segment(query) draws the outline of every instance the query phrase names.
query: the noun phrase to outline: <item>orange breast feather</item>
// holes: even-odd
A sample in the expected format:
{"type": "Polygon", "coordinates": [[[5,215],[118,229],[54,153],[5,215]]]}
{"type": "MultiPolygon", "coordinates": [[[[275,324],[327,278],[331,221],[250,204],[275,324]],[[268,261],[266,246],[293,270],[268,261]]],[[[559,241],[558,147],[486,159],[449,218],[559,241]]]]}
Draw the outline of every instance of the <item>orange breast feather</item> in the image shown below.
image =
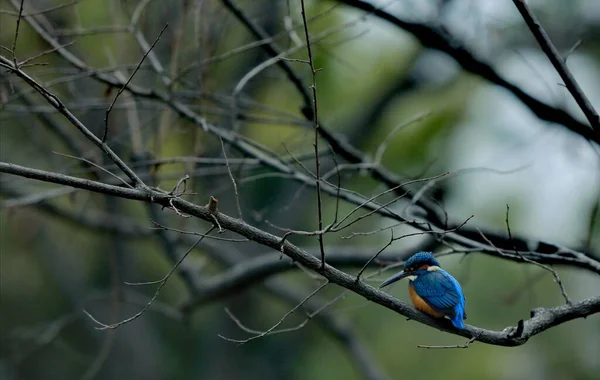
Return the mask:
{"type": "Polygon", "coordinates": [[[412,302],[416,309],[420,311],[436,318],[441,318],[445,316],[443,314],[436,311],[423,300],[415,291],[413,286],[409,284],[409,294],[412,302]]]}

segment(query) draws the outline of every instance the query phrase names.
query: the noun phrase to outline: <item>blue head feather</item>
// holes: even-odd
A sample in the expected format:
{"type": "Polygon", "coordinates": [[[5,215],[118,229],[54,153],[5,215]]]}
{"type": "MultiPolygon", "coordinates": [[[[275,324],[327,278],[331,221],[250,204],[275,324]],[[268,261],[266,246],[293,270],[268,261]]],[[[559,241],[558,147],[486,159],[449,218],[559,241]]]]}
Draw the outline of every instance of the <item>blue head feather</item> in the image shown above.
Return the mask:
{"type": "Polygon", "coordinates": [[[438,262],[434,257],[431,252],[422,251],[415,254],[408,259],[407,259],[405,263],[404,268],[412,268],[421,266],[426,264],[432,266],[440,266],[438,262]]]}

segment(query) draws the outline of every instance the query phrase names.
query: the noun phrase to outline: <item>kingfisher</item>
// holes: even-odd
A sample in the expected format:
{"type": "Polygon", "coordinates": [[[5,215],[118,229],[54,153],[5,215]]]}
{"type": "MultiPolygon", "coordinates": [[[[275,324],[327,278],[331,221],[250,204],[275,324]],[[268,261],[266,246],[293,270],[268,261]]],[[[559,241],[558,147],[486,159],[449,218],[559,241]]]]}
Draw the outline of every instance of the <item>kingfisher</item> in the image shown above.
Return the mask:
{"type": "Polygon", "coordinates": [[[463,319],[466,319],[466,302],[459,282],[451,275],[441,268],[431,252],[418,252],[405,261],[404,270],[392,276],[383,282],[378,288],[382,288],[404,278],[410,279],[408,289],[411,300],[416,309],[435,318],[448,318],[456,328],[464,329],[463,319]]]}

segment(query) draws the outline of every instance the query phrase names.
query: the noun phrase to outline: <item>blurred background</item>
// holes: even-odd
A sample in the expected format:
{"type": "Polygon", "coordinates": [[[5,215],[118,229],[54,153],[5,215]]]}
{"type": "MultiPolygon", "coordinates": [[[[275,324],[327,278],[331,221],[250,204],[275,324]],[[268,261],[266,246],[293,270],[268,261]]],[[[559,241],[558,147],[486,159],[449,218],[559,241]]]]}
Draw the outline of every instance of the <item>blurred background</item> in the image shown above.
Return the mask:
{"type": "MultiPolygon", "coordinates": [[[[2,174],[0,178],[0,379],[359,379],[367,377],[355,354],[359,350],[384,379],[597,379],[600,372],[600,315],[561,324],[512,349],[474,343],[467,349],[422,349],[418,345],[461,345],[465,340],[416,323],[332,284],[320,291],[306,310],[328,305],[319,316],[308,320],[302,309],[285,318],[277,329],[290,329],[239,345],[229,340],[254,336],[242,327],[265,332],[321,284],[319,277],[298,266],[199,303],[187,313],[180,306],[196,294],[190,284],[218,281],[228,267],[279,254],[227,232],[201,242],[184,261],[183,274],[171,276],[152,307],[139,318],[114,330],[100,331],[83,310],[105,323],[115,323],[139,312],[154,294],[157,286],[129,286],[124,283],[160,280],[197,238],[157,227],[204,233],[210,224],[153,206],[2,174]]],[[[170,192],[186,174],[187,199],[204,206],[211,195],[219,199],[219,210],[282,237],[282,229],[317,230],[317,200],[314,187],[239,151],[236,138],[307,178],[315,170],[313,125],[301,112],[306,100],[264,46],[272,43],[307,88],[312,83],[299,0],[174,0],[169,2],[145,0],[26,1],[17,41],[13,46],[19,1],[0,0],[0,44],[24,60],[46,51],[23,69],[58,97],[95,135],[102,136],[107,110],[120,89],[102,80],[104,76],[126,82],[151,47],[131,82],[140,91],[120,93],[109,116],[108,144],[148,183],[170,192]],[[179,111],[182,107],[235,137],[233,143],[224,142],[179,111]],[[83,62],[80,67],[51,49],[52,39],[83,62]],[[247,28],[248,22],[270,38],[258,38],[247,28]]],[[[438,203],[454,226],[470,218],[467,226],[505,237],[506,204],[510,206],[511,233],[527,241],[547,241],[584,252],[597,259],[600,252],[600,147],[560,125],[538,119],[514,94],[467,70],[445,53],[424,47],[411,33],[341,1],[305,1],[315,63],[319,122],[403,181],[451,173],[434,182],[418,182],[407,187],[438,203]]],[[[587,122],[511,1],[482,0],[370,1],[403,21],[439,30],[528,94],[587,122]]],[[[115,177],[100,169],[120,173],[108,159],[23,81],[3,70],[0,75],[0,161],[117,184],[115,177]]],[[[540,268],[475,252],[440,256],[440,263],[461,282],[467,298],[468,324],[498,331],[528,317],[531,309],[565,303],[551,273],[540,268]]],[[[528,2],[594,107],[600,109],[600,3],[596,0],[533,0],[528,2]]],[[[418,230],[379,215],[372,215],[324,238],[326,253],[369,258],[391,240],[418,230]]],[[[368,198],[388,189],[364,167],[349,164],[320,139],[321,174],[331,183],[368,198]]],[[[394,242],[367,271],[373,286],[392,273],[377,270],[422,248],[442,253],[450,247],[426,234],[409,236],[394,242]]],[[[572,300],[599,295],[600,275],[579,267],[555,266],[572,300]]],[[[324,224],[348,214],[357,206],[333,194],[323,194],[324,224]]],[[[318,242],[315,236],[290,236],[292,242],[318,255],[318,242]]],[[[420,215],[409,197],[388,206],[399,213],[411,206],[414,218],[420,215]]],[[[365,261],[346,260],[335,266],[355,275],[365,261]]],[[[408,301],[405,282],[387,290],[400,299],[408,301]]]]}

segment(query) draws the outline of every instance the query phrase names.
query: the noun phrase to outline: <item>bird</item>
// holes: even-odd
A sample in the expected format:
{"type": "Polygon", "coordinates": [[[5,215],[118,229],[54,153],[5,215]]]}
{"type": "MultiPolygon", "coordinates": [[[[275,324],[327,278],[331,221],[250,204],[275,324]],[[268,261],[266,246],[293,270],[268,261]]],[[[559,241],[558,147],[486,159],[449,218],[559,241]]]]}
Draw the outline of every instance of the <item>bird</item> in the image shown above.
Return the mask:
{"type": "Polygon", "coordinates": [[[463,321],[466,317],[466,302],[460,283],[451,275],[442,269],[432,253],[421,251],[407,259],[402,271],[385,280],[378,288],[382,288],[404,278],[409,278],[408,290],[412,302],[416,309],[435,318],[449,318],[454,327],[464,329],[463,321]]]}

